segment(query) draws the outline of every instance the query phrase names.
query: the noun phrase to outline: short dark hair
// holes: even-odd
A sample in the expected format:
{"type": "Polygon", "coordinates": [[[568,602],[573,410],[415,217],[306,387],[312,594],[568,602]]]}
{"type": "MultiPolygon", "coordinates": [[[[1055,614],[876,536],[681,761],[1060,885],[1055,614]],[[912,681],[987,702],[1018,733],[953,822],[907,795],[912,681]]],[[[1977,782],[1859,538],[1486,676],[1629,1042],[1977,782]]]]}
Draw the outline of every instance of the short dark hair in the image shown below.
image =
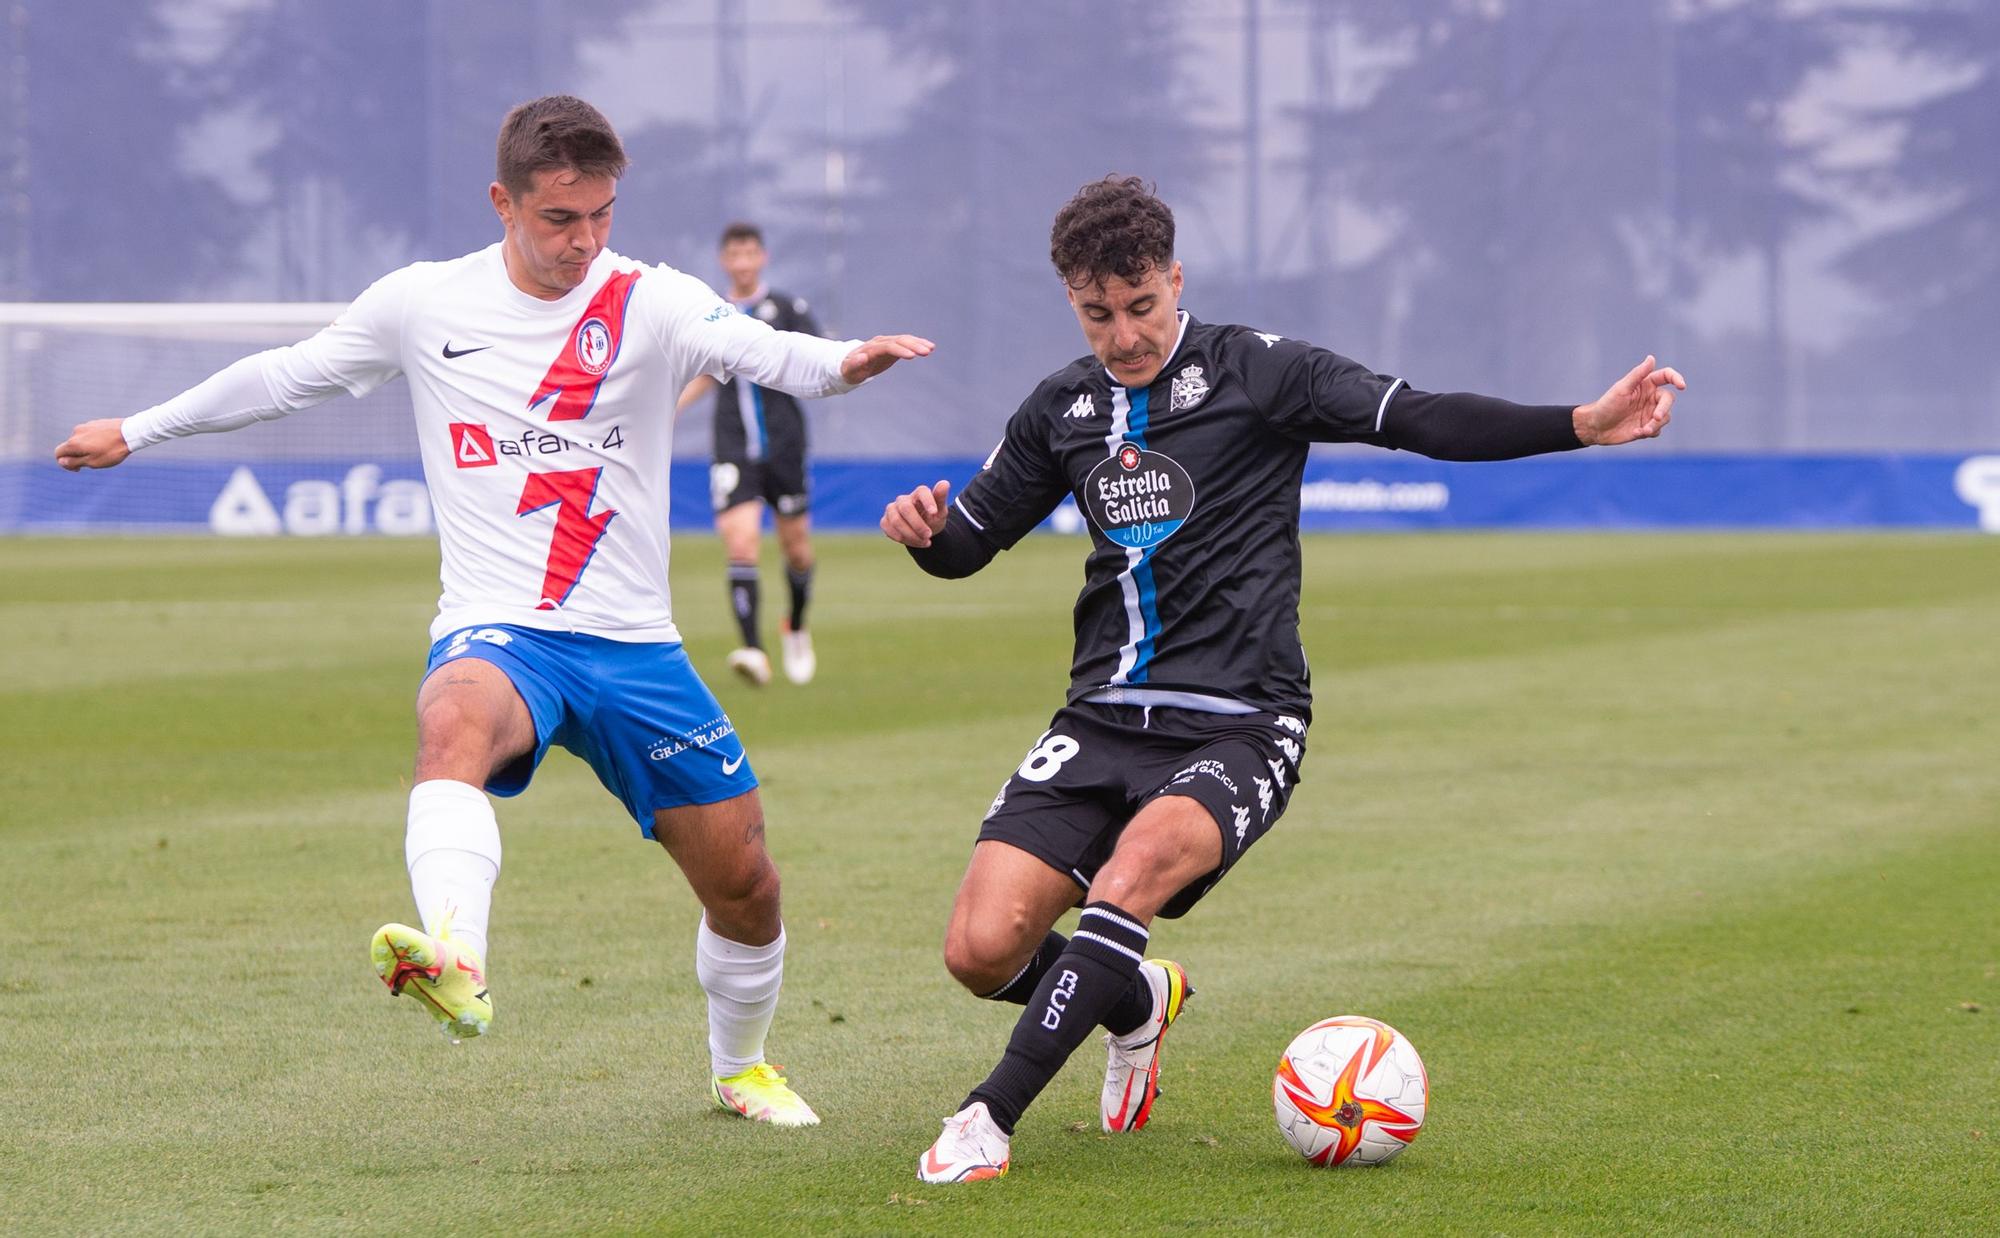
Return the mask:
{"type": "Polygon", "coordinates": [[[1167,270],[1173,261],[1175,228],[1172,212],[1156,195],[1155,187],[1135,176],[1120,177],[1114,174],[1083,186],[1056,215],[1051,234],[1051,259],[1060,276],[1071,288],[1081,288],[1115,275],[1128,282],[1138,282],[1154,269],[1167,270]]]}
{"type": "Polygon", "coordinates": [[[517,105],[506,115],[499,133],[495,177],[510,194],[520,194],[532,187],[534,175],[547,169],[571,169],[586,177],[607,176],[615,180],[623,175],[630,164],[618,135],[603,114],[592,105],[571,95],[550,95],[517,105]]]}
{"type": "Polygon", "coordinates": [[[765,244],[763,234],[758,226],[747,221],[737,220],[727,225],[721,234],[719,247],[726,246],[732,242],[742,240],[753,240],[762,248],[765,244]]]}

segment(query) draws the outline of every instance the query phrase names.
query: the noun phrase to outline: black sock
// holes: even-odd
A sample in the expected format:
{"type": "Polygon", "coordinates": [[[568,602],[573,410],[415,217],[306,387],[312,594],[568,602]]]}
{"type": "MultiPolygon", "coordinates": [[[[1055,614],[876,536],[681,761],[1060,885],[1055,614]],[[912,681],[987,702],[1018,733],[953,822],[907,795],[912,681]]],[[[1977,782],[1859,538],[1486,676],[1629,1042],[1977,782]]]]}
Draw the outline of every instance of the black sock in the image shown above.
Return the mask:
{"type": "Polygon", "coordinates": [[[1135,973],[1126,991],[1102,1017],[1099,1023],[1113,1035],[1122,1036],[1136,1030],[1153,1016],[1155,999],[1153,989],[1141,975],[1135,973]]]}
{"type": "Polygon", "coordinates": [[[1044,975],[1068,945],[1068,940],[1059,933],[1050,931],[1029,961],[1012,980],[992,992],[979,995],[982,1000],[991,1000],[1026,1006],[1044,975]]]}
{"type": "MultiPolygon", "coordinates": [[[[1013,979],[995,991],[979,995],[981,999],[1026,1005],[1045,974],[1069,943],[1060,933],[1050,931],[1029,961],[1013,979]]],[[[1136,973],[1126,991],[1101,1020],[1101,1025],[1114,1034],[1122,1036],[1136,1030],[1154,1014],[1155,998],[1152,987],[1136,973]]]]}
{"type": "Polygon", "coordinates": [[[1085,905],[1075,934],[1044,974],[1014,1030],[1000,1063],[960,1107],[983,1100],[999,1128],[1011,1134],[1022,1113],[1111,1009],[1118,1004],[1133,984],[1149,938],[1148,930],[1133,917],[1106,901],[1085,905]]]}
{"type": "Polygon", "coordinates": [[[744,646],[762,648],[759,636],[759,583],[758,568],[755,562],[742,562],[731,560],[728,566],[727,578],[732,608],[740,628],[744,646]]]}
{"type": "Polygon", "coordinates": [[[787,578],[790,589],[790,603],[789,626],[792,631],[802,631],[805,627],[805,616],[810,594],[813,572],[813,567],[809,565],[803,570],[787,566],[787,578]]]}

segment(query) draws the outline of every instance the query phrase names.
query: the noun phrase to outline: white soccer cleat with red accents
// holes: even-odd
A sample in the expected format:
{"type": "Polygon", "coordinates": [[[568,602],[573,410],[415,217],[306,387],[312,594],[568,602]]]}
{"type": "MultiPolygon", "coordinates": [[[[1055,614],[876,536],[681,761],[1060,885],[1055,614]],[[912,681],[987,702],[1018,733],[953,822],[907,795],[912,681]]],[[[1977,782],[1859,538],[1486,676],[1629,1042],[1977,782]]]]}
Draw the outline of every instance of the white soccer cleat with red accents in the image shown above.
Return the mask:
{"type": "Polygon", "coordinates": [[[793,630],[787,622],[784,626],[781,636],[782,663],[785,675],[791,683],[801,685],[811,682],[816,672],[816,658],[809,630],[793,630]]]}
{"type": "Polygon", "coordinates": [[[760,648],[745,646],[734,650],[725,658],[728,668],[749,684],[759,687],[768,685],[772,676],[772,668],[768,654],[760,648]]]}
{"type": "Polygon", "coordinates": [[[996,1125],[984,1102],[975,1102],[944,1121],[942,1134],[919,1160],[918,1177],[922,1182],[937,1184],[961,1183],[995,1178],[1006,1175],[1010,1160],[1010,1137],[996,1125]]]}
{"type": "Polygon", "coordinates": [[[1139,974],[1154,991],[1154,1011],[1145,1023],[1126,1036],[1106,1035],[1108,1062],[1101,1098],[1102,1130],[1111,1133],[1136,1131],[1146,1125],[1159,1092],[1158,1081],[1160,1056],[1165,1034],[1194,993],[1180,964],[1167,960],[1154,959],[1143,962],[1139,974]]]}

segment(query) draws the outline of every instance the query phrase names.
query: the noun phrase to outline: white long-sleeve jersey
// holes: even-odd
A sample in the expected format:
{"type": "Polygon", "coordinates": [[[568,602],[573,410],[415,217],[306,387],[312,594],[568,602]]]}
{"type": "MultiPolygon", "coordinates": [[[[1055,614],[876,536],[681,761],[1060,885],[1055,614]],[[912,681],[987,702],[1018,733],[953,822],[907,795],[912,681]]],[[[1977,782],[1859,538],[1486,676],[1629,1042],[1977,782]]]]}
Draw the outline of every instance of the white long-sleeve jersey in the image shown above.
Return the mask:
{"type": "Polygon", "coordinates": [[[677,641],[669,591],[668,479],[677,395],[696,375],[738,376],[809,399],[846,392],[839,365],[856,344],[781,332],[742,314],[695,277],[603,251],[580,286],[555,302],[533,298],[512,285],[498,244],[453,261],[412,264],[376,281],[329,327],[298,344],[247,357],[183,394],[123,421],[123,435],[133,451],[179,436],[225,430],[297,412],[344,392],[360,397],[400,374],[409,379],[423,464],[440,539],[442,595],[432,639],[466,626],[506,623],[634,641],[677,641]]]}

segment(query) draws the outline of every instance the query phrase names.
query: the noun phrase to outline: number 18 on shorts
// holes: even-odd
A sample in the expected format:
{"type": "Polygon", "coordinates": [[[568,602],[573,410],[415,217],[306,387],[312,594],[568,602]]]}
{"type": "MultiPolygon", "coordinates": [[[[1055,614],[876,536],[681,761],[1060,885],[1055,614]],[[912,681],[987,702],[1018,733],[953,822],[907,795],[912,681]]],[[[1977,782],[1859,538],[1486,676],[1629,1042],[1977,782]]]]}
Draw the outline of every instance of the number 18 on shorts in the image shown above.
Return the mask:
{"type": "Polygon", "coordinates": [[[1186,796],[1202,804],[1217,824],[1222,844],[1223,863],[1169,901],[1161,915],[1178,916],[1191,907],[1282,814],[1300,774],[1306,729],[1302,719],[1269,713],[1229,714],[1082,702],[1064,707],[1027,753],[995,799],[981,827],[978,839],[1000,841],[1031,853],[1086,888],[1111,852],[1124,825],[1152,800],[1167,795],[1186,796]]]}

